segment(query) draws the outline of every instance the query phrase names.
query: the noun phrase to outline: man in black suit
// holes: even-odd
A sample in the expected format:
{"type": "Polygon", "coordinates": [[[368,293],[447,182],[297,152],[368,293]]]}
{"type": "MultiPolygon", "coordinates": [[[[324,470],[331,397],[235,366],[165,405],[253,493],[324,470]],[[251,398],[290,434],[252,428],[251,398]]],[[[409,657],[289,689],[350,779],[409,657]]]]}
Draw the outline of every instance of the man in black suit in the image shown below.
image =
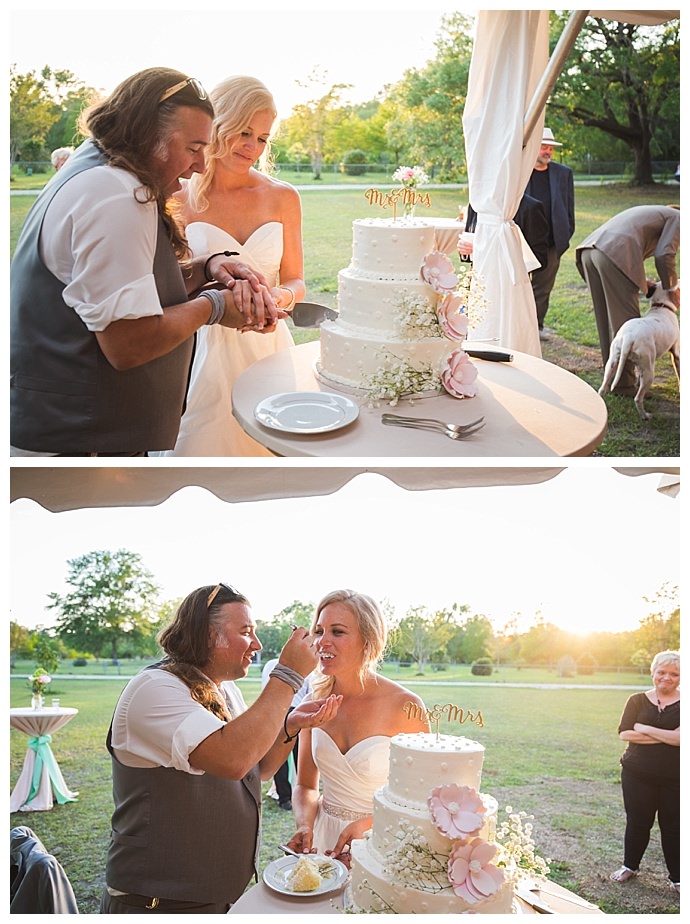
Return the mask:
{"type": "Polygon", "coordinates": [[[535,298],[540,339],[549,340],[549,333],[544,326],[544,321],[549,305],[549,301],[559,267],[562,254],[567,250],[575,228],[574,209],[574,182],[572,170],[564,165],[552,162],[553,148],[563,146],[554,139],[552,130],[544,127],[542,141],[536,164],[526,188],[526,193],[542,202],[549,225],[549,243],[546,263],[532,274],[532,286],[535,298]]]}
{"type": "MultiPolygon", "coordinates": [[[[550,231],[548,222],[541,202],[529,195],[524,194],[521,200],[513,220],[521,230],[528,245],[541,266],[545,266],[548,256],[549,235],[550,231]]],[[[465,231],[474,232],[476,228],[477,214],[470,203],[468,206],[465,224],[465,231]]],[[[459,253],[469,261],[472,260],[473,244],[466,242],[459,242],[459,253]]]]}

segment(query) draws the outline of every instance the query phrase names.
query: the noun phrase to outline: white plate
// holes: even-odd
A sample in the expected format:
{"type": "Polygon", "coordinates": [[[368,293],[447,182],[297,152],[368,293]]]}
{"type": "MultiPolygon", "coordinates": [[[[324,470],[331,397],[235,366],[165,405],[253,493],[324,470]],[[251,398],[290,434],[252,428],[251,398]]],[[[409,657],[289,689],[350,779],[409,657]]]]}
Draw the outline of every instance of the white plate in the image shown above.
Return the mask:
{"type": "Polygon", "coordinates": [[[265,426],[284,432],[293,433],[321,433],[341,428],[351,423],[358,417],[359,408],[355,402],[342,395],[320,392],[289,392],[275,395],[261,401],[255,408],[255,418],[265,426]]]}
{"type": "Polygon", "coordinates": [[[307,892],[296,892],[288,884],[287,877],[294,866],[299,862],[298,858],[286,856],[272,862],[266,867],[263,873],[263,880],[270,888],[282,894],[305,898],[313,896],[326,894],[340,889],[348,879],[349,873],[347,868],[342,862],[329,858],[322,858],[332,863],[333,871],[323,875],[321,884],[315,889],[307,892]]]}

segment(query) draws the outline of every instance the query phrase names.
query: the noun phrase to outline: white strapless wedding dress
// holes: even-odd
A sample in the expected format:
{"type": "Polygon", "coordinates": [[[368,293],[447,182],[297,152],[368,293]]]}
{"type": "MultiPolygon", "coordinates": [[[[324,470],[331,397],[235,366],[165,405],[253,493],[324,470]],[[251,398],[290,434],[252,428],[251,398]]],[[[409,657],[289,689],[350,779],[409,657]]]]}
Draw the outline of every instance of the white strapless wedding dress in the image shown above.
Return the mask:
{"type": "Polygon", "coordinates": [[[312,754],[319,771],[322,790],[314,826],[313,846],[320,852],[333,849],[342,830],[358,816],[372,814],[374,792],[387,781],[389,766],[390,736],[374,736],[363,739],[343,754],[329,735],[323,729],[313,728],[312,733],[312,754]]]}
{"type": "MultiPolygon", "coordinates": [[[[231,403],[232,386],[240,374],[253,363],[279,350],[293,346],[294,342],[287,324],[282,319],[273,333],[264,334],[249,332],[243,333],[217,325],[201,327],[197,333],[197,340],[186,404],[175,449],[161,454],[165,456],[273,456],[270,452],[248,436],[233,417],[231,403]]],[[[283,249],[283,227],[281,222],[269,222],[257,228],[242,246],[230,234],[214,225],[201,221],[190,223],[185,230],[193,254],[216,253],[227,250],[239,252],[237,258],[263,274],[269,286],[276,286],[283,249]]]]}

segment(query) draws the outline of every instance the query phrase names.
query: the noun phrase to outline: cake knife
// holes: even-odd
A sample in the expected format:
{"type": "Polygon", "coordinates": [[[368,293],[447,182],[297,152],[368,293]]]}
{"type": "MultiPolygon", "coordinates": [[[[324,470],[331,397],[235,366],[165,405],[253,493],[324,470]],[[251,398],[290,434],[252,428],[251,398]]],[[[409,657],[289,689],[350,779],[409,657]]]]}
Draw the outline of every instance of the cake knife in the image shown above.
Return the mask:
{"type": "Polygon", "coordinates": [[[295,304],[292,310],[289,314],[295,326],[299,328],[318,328],[324,320],[335,320],[338,316],[338,312],[328,307],[313,303],[301,302],[295,304]]]}
{"type": "Polygon", "coordinates": [[[515,889],[515,895],[521,900],[527,904],[539,913],[548,914],[552,914],[557,913],[547,903],[536,896],[526,888],[524,886],[520,886],[515,889]]]}

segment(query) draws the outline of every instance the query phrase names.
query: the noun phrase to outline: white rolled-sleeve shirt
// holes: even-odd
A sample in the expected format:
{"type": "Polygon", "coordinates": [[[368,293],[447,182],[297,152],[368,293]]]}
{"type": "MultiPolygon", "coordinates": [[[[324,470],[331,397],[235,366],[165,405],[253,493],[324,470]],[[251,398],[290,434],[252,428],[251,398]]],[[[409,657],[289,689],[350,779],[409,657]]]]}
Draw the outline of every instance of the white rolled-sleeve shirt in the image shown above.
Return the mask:
{"type": "Polygon", "coordinates": [[[153,264],[158,234],[158,214],[155,200],[147,201],[141,182],[131,173],[122,169],[103,165],[80,172],[57,191],[46,212],[39,242],[40,255],[46,266],[65,286],[63,296],[67,305],[73,308],[90,331],[101,332],[116,319],[132,319],[163,314],[153,275],[153,264]]]}
{"type": "MultiPolygon", "coordinates": [[[[193,774],[201,774],[205,771],[190,767],[189,756],[200,743],[226,723],[193,699],[185,683],[169,671],[153,668],[142,672],[128,683],[120,698],[113,717],[111,742],[117,759],[126,766],[147,768],[169,767],[193,774]]],[[[247,709],[242,693],[233,681],[225,681],[219,688],[227,703],[231,716],[235,718],[247,709]]]]}

